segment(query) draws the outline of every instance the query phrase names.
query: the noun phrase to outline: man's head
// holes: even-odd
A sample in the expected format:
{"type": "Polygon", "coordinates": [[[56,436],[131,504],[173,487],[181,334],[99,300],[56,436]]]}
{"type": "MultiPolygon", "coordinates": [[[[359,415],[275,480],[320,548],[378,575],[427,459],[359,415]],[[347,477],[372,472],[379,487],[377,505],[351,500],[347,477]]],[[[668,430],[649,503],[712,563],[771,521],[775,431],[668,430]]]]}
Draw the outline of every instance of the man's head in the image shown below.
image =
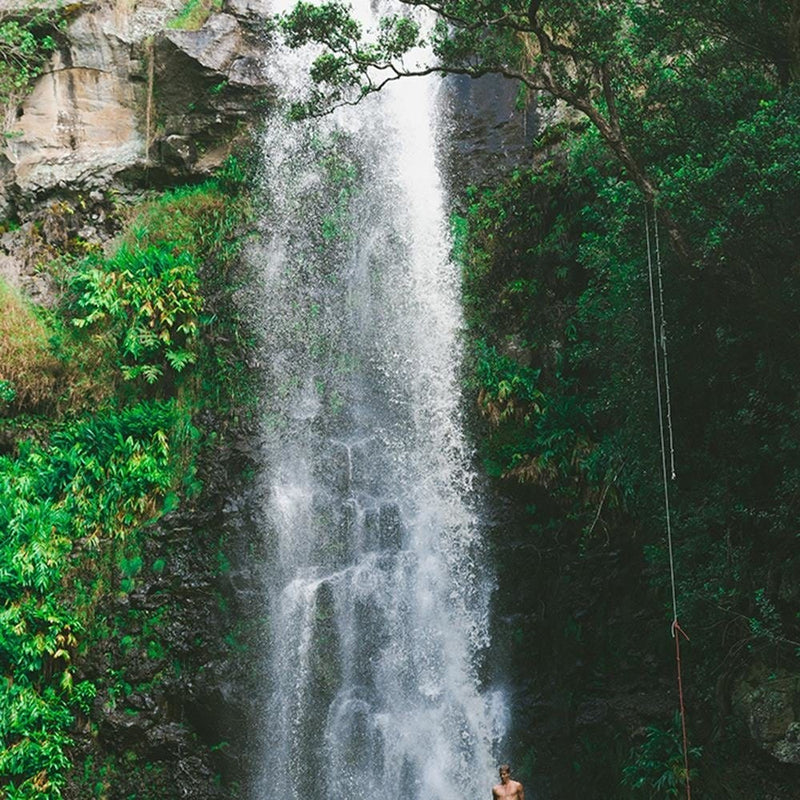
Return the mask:
{"type": "Polygon", "coordinates": [[[510,766],[507,764],[503,764],[499,766],[499,775],[502,783],[505,784],[510,780],[510,766]]]}

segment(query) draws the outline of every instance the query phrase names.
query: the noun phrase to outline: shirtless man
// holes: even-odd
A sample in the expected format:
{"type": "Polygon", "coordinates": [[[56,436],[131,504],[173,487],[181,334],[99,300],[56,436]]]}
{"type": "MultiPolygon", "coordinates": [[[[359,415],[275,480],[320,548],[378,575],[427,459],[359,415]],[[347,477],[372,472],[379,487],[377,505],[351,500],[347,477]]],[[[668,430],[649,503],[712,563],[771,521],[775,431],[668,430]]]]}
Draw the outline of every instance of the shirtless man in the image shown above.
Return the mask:
{"type": "Polygon", "coordinates": [[[510,767],[506,764],[502,764],[499,768],[500,783],[492,788],[492,797],[498,800],[524,800],[524,790],[522,784],[510,778],[510,767]]]}

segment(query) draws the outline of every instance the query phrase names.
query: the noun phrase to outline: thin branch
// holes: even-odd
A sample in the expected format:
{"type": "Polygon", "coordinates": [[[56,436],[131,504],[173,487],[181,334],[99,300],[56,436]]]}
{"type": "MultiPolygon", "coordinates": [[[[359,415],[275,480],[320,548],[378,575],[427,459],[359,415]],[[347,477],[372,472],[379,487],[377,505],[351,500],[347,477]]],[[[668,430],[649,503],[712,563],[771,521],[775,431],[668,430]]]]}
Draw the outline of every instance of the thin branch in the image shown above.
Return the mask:
{"type": "Polygon", "coordinates": [[[611,486],[615,483],[628,460],[627,456],[620,465],[613,478],[605,484],[594,519],[586,534],[587,537],[591,536],[596,525],[600,517],[607,494],[611,486]]]}
{"type": "Polygon", "coordinates": [[[459,16],[445,9],[442,5],[424,0],[400,0],[404,5],[427,8],[463,30],[470,31],[477,31],[489,26],[496,26],[520,32],[532,32],[530,29],[515,20],[514,16],[510,12],[494,19],[475,20],[459,16]]]}
{"type": "Polygon", "coordinates": [[[358,97],[334,101],[324,108],[310,110],[306,116],[313,118],[322,118],[329,115],[339,108],[356,106],[368,95],[378,93],[388,84],[400,79],[415,77],[425,77],[433,74],[450,75],[465,75],[473,78],[477,78],[492,74],[499,75],[503,77],[522,81],[531,89],[537,91],[546,91],[547,87],[543,84],[538,84],[523,73],[504,67],[453,67],[433,66],[412,70],[402,69],[391,63],[387,63],[380,66],[373,64],[369,65],[382,71],[389,68],[393,74],[374,84],[371,76],[365,73],[363,77],[371,83],[358,97]]]}

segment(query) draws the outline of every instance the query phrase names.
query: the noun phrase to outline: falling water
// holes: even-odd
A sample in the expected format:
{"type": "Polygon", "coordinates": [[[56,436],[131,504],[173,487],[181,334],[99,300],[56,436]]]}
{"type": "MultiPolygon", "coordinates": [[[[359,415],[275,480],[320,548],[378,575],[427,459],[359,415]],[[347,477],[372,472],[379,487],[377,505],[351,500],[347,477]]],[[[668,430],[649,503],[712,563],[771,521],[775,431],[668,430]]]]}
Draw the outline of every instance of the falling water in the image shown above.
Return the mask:
{"type": "MultiPolygon", "coordinates": [[[[487,796],[494,772],[494,749],[504,732],[504,707],[501,695],[485,686],[489,655],[488,616],[493,577],[488,570],[468,449],[462,431],[458,377],[460,312],[457,268],[450,262],[446,202],[437,162],[441,81],[412,79],[324,119],[301,124],[270,119],[264,139],[263,310],[269,364],[266,369],[264,516],[270,554],[267,579],[269,621],[267,731],[259,800],[463,799],[487,796]]],[[[275,80],[288,91],[307,74],[307,54],[285,53],[275,80]]]]}

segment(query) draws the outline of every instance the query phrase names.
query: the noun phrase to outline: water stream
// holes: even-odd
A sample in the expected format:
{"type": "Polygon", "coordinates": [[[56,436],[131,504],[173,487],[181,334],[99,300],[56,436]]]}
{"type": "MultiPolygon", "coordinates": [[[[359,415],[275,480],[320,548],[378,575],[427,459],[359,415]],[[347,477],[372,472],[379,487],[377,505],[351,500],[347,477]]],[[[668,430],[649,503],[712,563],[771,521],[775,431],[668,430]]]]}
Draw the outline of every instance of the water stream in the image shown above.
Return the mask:
{"type": "MultiPolygon", "coordinates": [[[[444,139],[442,82],[434,78],[401,82],[355,107],[303,125],[270,119],[264,138],[263,287],[262,311],[268,357],[263,415],[265,534],[270,555],[266,573],[269,634],[265,670],[269,699],[263,715],[267,727],[263,774],[256,795],[259,799],[348,800],[466,800],[488,796],[505,722],[503,694],[486,685],[489,644],[488,615],[493,582],[483,542],[480,507],[462,425],[459,379],[461,320],[458,271],[449,258],[447,202],[437,161],[444,139]]],[[[276,79],[289,95],[306,76],[307,52],[276,59],[276,79]]],[[[372,12],[366,2],[359,12],[367,22],[372,12]]]]}

